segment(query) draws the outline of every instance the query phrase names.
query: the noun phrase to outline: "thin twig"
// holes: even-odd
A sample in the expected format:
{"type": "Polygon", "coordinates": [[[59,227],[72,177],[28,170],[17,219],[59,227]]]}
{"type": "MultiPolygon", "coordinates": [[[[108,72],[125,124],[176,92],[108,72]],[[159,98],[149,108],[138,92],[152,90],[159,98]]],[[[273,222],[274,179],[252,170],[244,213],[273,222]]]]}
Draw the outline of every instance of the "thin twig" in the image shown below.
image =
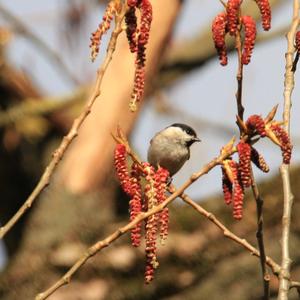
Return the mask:
{"type": "Polygon", "coordinates": [[[291,281],[290,284],[290,288],[300,288],[300,282],[296,281],[291,281]]]}
{"type": "MultiPolygon", "coordinates": [[[[232,232],[212,213],[206,210],[200,205],[193,201],[188,195],[184,194],[183,193],[180,197],[182,200],[194,208],[195,210],[206,218],[218,227],[223,233],[225,237],[230,239],[234,241],[238,244],[245,248],[247,250],[253,255],[259,257],[260,257],[260,252],[245,239],[243,239],[239,237],[232,232]]],[[[266,264],[271,268],[272,272],[276,275],[278,275],[280,270],[280,265],[275,262],[274,260],[269,257],[265,257],[266,264]]],[[[171,190],[171,191],[175,191],[175,189],[172,185],[171,190]]]]}
{"type": "Polygon", "coordinates": [[[263,299],[265,300],[269,300],[270,296],[270,289],[269,285],[270,281],[270,276],[266,268],[266,257],[264,244],[263,231],[263,224],[264,226],[263,217],[263,206],[264,202],[260,195],[257,185],[252,172],[252,190],[254,197],[256,201],[257,215],[257,229],[256,236],[258,244],[258,246],[260,254],[260,261],[261,265],[262,275],[264,290],[264,294],[263,299]]]}
{"type": "Polygon", "coordinates": [[[63,139],[59,147],[54,151],[52,160],[46,168],[40,180],[35,188],[25,202],[17,212],[4,226],[0,228],[0,239],[2,239],[5,235],[15,224],[21,217],[31,206],[44,189],[49,185],[51,178],[58,164],[62,159],[64,154],[74,139],[78,135],[78,131],[85,120],[90,113],[93,105],[101,93],[100,89],[104,75],[109,65],[116,47],[117,39],[119,35],[122,31],[122,21],[124,17],[125,13],[125,5],[122,11],[116,18],[115,27],[112,33],[109,44],[107,49],[107,53],[102,65],[98,71],[96,83],[92,93],[88,102],[85,108],[81,114],[75,119],[71,128],[69,132],[63,139]]]}
{"type": "Polygon", "coordinates": [[[7,9],[0,4],[0,13],[4,19],[8,21],[16,32],[20,34],[25,36],[31,40],[34,45],[40,49],[42,54],[47,55],[61,72],[67,77],[72,84],[76,85],[79,83],[78,80],[72,73],[64,63],[59,54],[52,49],[38,36],[33,32],[32,32],[28,26],[16,16],[7,9]]]}
{"type": "Polygon", "coordinates": [[[242,102],[242,97],[243,77],[243,72],[242,53],[242,44],[240,30],[237,30],[236,39],[236,48],[238,55],[238,69],[236,79],[237,77],[237,82],[238,86],[236,94],[237,109],[239,118],[243,121],[244,112],[244,108],[242,102]]]}
{"type": "Polygon", "coordinates": [[[296,281],[291,281],[290,284],[290,289],[292,288],[296,288],[298,295],[299,300],[300,298],[300,282],[296,281]]]}
{"type": "MultiPolygon", "coordinates": [[[[270,292],[269,289],[269,285],[270,277],[266,268],[266,257],[263,238],[263,201],[259,194],[258,188],[252,172],[252,190],[256,201],[257,211],[257,230],[256,235],[259,249],[263,283],[264,293],[263,300],[269,300],[269,296],[270,292]]],[[[238,63],[237,82],[238,86],[236,94],[237,109],[238,113],[237,118],[237,124],[240,130],[241,135],[245,131],[242,125],[243,123],[244,111],[244,107],[242,101],[243,79],[243,74],[242,51],[242,43],[240,30],[237,30],[236,37],[236,48],[238,56],[238,63]]]]}
{"type": "MultiPolygon", "coordinates": [[[[291,189],[289,169],[289,165],[282,164],[280,168],[283,184],[284,203],[283,204],[282,231],[281,245],[282,251],[281,271],[279,278],[279,287],[278,300],[287,300],[290,284],[290,270],[291,260],[289,252],[289,241],[290,231],[291,215],[293,199],[293,195],[291,189]]],[[[293,58],[295,51],[294,42],[296,33],[299,23],[299,0],[293,0],[293,18],[290,29],[287,35],[287,51],[285,55],[286,61],[284,87],[284,108],[283,115],[284,127],[287,132],[290,133],[290,123],[291,97],[294,86],[294,74],[292,70],[293,64],[293,58]]]]}

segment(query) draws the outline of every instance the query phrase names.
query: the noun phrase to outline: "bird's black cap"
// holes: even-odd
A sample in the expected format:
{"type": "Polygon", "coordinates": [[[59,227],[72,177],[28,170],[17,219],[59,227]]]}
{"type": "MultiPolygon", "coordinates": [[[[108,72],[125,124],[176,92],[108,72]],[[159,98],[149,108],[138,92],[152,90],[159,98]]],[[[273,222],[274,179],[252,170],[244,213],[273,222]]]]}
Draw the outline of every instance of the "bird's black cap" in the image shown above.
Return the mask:
{"type": "Polygon", "coordinates": [[[185,124],[179,123],[175,123],[169,126],[170,127],[178,127],[180,128],[188,134],[192,136],[197,137],[197,135],[194,129],[189,126],[185,124]]]}

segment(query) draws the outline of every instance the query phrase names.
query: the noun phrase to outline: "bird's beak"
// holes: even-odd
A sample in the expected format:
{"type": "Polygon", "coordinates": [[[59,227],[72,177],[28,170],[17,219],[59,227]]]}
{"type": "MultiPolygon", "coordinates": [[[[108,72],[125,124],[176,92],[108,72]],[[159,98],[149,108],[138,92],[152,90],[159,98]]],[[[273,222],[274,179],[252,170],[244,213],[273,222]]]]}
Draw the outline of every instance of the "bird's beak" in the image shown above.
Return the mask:
{"type": "Polygon", "coordinates": [[[195,137],[194,137],[185,144],[190,147],[193,143],[197,142],[201,142],[201,140],[199,138],[195,137]]]}
{"type": "Polygon", "coordinates": [[[200,139],[196,137],[194,139],[193,137],[193,142],[201,142],[201,139],[200,139]]]}

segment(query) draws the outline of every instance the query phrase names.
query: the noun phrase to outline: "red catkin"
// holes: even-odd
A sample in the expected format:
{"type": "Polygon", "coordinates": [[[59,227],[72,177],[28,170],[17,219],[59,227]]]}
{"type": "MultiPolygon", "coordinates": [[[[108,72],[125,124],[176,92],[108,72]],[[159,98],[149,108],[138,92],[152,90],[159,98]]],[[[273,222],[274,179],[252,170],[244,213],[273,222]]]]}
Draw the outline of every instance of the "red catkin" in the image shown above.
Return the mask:
{"type": "Polygon", "coordinates": [[[241,220],[243,216],[243,209],[244,191],[242,185],[239,179],[237,179],[234,184],[233,201],[233,217],[237,220],[241,220]]]}
{"type": "Polygon", "coordinates": [[[288,133],[279,125],[275,123],[271,124],[270,128],[280,142],[281,146],[281,150],[283,159],[283,163],[287,164],[291,164],[290,163],[292,152],[292,146],[288,133]]]}
{"type": "Polygon", "coordinates": [[[145,79],[145,67],[140,65],[137,65],[136,67],[134,79],[134,87],[132,92],[131,99],[129,105],[130,110],[133,112],[137,110],[137,103],[141,101],[143,97],[144,93],[145,79]]]}
{"type": "Polygon", "coordinates": [[[131,178],[130,178],[127,165],[126,160],[127,155],[126,146],[122,144],[117,144],[115,149],[114,162],[117,174],[118,177],[122,188],[128,195],[132,195],[131,178]]]}
{"type": "Polygon", "coordinates": [[[242,57],[242,64],[247,65],[250,61],[255,42],[256,36],[256,27],[255,20],[250,16],[244,16],[240,19],[244,27],[245,36],[243,48],[242,57]]]}
{"type": "MultiPolygon", "coordinates": [[[[169,172],[165,169],[160,167],[156,172],[155,177],[155,184],[157,199],[157,203],[160,204],[165,201],[166,197],[167,179],[168,181],[169,176],[169,172]]],[[[158,212],[158,217],[160,229],[160,240],[161,244],[164,244],[165,240],[167,239],[169,226],[169,210],[166,206],[159,214],[158,212]]]]}
{"type": "Polygon", "coordinates": [[[266,162],[262,155],[253,147],[251,147],[251,161],[261,170],[266,173],[269,172],[269,167],[266,162]]]}
{"type": "Polygon", "coordinates": [[[236,34],[239,16],[239,9],[242,2],[241,0],[228,0],[226,8],[228,22],[228,26],[229,34],[233,36],[234,35],[236,34]]]}
{"type": "MultiPolygon", "coordinates": [[[[131,192],[133,196],[129,203],[130,217],[130,221],[134,220],[137,216],[137,215],[141,213],[142,209],[142,194],[140,180],[140,173],[138,165],[135,162],[132,166],[131,177],[131,192]]],[[[138,222],[135,226],[131,231],[131,238],[132,244],[134,247],[138,247],[140,245],[141,241],[141,232],[142,222],[138,222]]]]}
{"type": "Polygon", "coordinates": [[[137,3],[141,1],[136,0],[127,0],[127,3],[129,7],[135,7],[139,4],[137,3]]]}
{"type": "Polygon", "coordinates": [[[255,0],[261,13],[262,19],[262,25],[264,30],[267,31],[271,28],[271,10],[269,0],[255,0]]]}
{"type": "Polygon", "coordinates": [[[222,12],[216,16],[212,23],[212,35],[216,50],[217,50],[219,56],[220,64],[224,66],[227,65],[227,52],[225,42],[226,29],[227,21],[227,16],[225,12],[222,12]]]}
{"type": "MultiPolygon", "coordinates": [[[[158,267],[156,241],[156,237],[158,229],[158,219],[157,214],[153,214],[147,218],[146,223],[145,229],[145,233],[146,249],[145,247],[146,255],[146,262],[145,279],[145,283],[149,283],[153,280],[154,276],[154,270],[158,267]]],[[[157,205],[157,198],[155,186],[155,172],[153,167],[149,163],[144,163],[144,173],[146,177],[147,183],[145,186],[145,201],[147,204],[147,209],[150,210],[157,205]]]]}
{"type": "Polygon", "coordinates": [[[226,172],[226,171],[222,165],[222,188],[223,192],[224,200],[227,205],[231,204],[232,200],[232,187],[233,187],[232,183],[229,178],[226,172]]]}
{"type": "Polygon", "coordinates": [[[140,7],[141,13],[141,22],[139,35],[138,40],[139,45],[144,45],[144,46],[148,43],[150,31],[152,20],[152,6],[150,1],[148,0],[142,0],[141,3],[140,7]]]}
{"type": "Polygon", "coordinates": [[[101,41],[103,35],[109,30],[111,22],[116,12],[115,3],[111,1],[108,5],[105,12],[101,22],[96,30],[96,31],[91,34],[90,42],[91,56],[91,60],[94,61],[98,55],[101,41]]]}
{"type": "Polygon", "coordinates": [[[243,141],[240,141],[237,146],[238,153],[239,157],[239,173],[241,181],[243,187],[247,187],[251,186],[252,181],[251,176],[252,171],[251,166],[251,146],[247,143],[243,141]]]}
{"type": "Polygon", "coordinates": [[[129,46],[131,52],[134,53],[137,51],[137,32],[138,34],[137,27],[137,18],[135,13],[136,9],[135,7],[130,7],[126,14],[125,15],[126,33],[129,46]]]}
{"type": "Polygon", "coordinates": [[[155,223],[156,219],[155,215],[151,215],[147,220],[146,227],[146,236],[145,234],[146,244],[145,250],[146,252],[146,260],[145,279],[145,283],[149,283],[153,280],[154,276],[154,271],[158,266],[157,256],[156,251],[157,253],[156,241],[157,227],[155,223]]]}
{"type": "Polygon", "coordinates": [[[252,115],[247,119],[246,124],[246,126],[248,130],[249,130],[251,134],[256,133],[260,135],[261,137],[265,137],[266,135],[265,123],[262,117],[258,115],[252,115]]]}
{"type": "Polygon", "coordinates": [[[233,180],[233,195],[232,199],[233,203],[233,217],[237,220],[241,220],[243,215],[243,209],[244,191],[239,172],[239,164],[232,160],[228,162],[228,167],[229,165],[232,174],[233,180]]]}
{"type": "Polygon", "coordinates": [[[145,270],[144,279],[145,277],[145,283],[148,284],[154,279],[154,270],[155,270],[151,264],[149,264],[146,262],[147,264],[145,270]]]}
{"type": "Polygon", "coordinates": [[[133,44],[129,47],[136,51],[136,62],[135,60],[136,67],[134,81],[134,86],[129,106],[131,111],[136,111],[137,107],[137,103],[141,101],[143,97],[144,93],[145,79],[145,63],[146,57],[145,53],[147,44],[149,39],[150,30],[152,19],[152,6],[149,0],[142,0],[136,4],[141,12],[141,17],[140,26],[137,38],[137,44],[135,48],[133,44]]]}

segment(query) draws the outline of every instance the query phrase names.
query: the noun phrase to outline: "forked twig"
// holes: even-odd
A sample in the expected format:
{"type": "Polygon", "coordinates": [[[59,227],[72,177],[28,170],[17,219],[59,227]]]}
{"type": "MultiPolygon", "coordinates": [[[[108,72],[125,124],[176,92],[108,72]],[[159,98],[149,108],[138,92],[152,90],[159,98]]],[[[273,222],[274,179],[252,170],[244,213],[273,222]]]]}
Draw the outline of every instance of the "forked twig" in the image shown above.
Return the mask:
{"type": "MultiPolygon", "coordinates": [[[[200,205],[192,200],[188,195],[184,194],[183,193],[180,197],[182,200],[194,208],[195,210],[206,218],[214,224],[222,231],[224,236],[229,239],[232,240],[243,247],[247,250],[253,255],[260,257],[260,252],[245,239],[240,238],[231,231],[212,213],[206,210],[200,205]]],[[[267,265],[271,268],[272,272],[276,275],[278,275],[280,270],[280,265],[277,264],[273,259],[269,257],[265,257],[265,261],[267,265]]],[[[171,186],[172,190],[175,188],[171,186]]]]}

